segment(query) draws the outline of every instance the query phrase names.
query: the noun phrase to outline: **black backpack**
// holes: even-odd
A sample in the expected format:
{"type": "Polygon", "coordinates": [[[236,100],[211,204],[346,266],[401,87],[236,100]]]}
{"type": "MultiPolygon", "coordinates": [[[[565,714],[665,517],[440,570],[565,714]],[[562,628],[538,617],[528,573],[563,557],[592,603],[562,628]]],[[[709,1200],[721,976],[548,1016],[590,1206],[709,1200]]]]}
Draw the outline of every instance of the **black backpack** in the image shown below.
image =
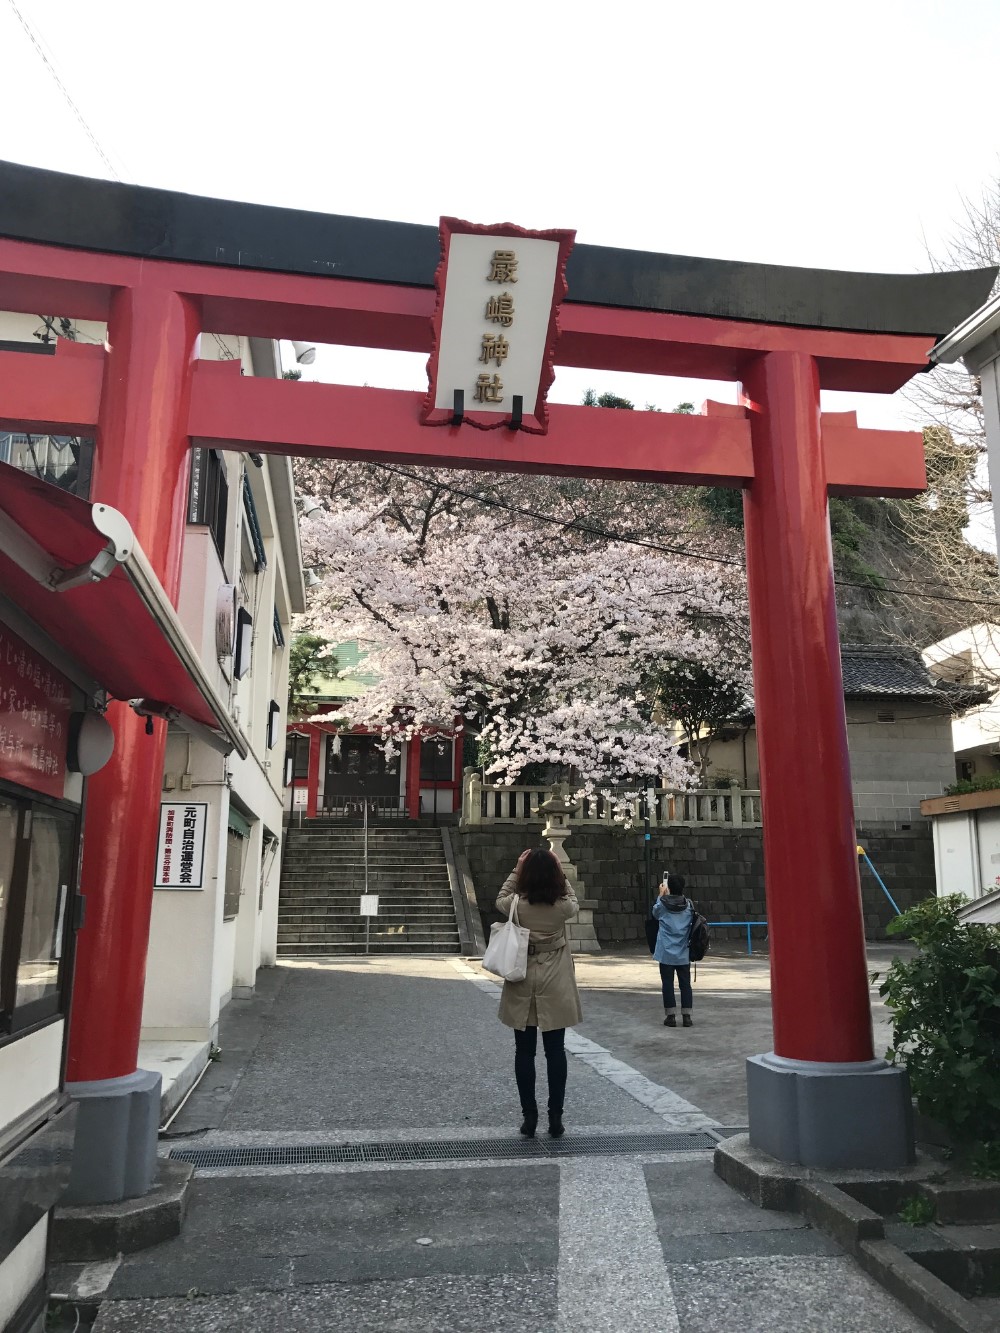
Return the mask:
{"type": "Polygon", "coordinates": [[[644,924],[646,939],[650,954],[655,952],[659,929],[659,922],[657,918],[652,915],[652,908],[645,919],[644,924]]]}
{"type": "Polygon", "coordinates": [[[692,910],[692,922],[689,934],[689,953],[690,961],[695,963],[701,961],[709,951],[711,943],[709,926],[705,917],[697,911],[693,903],[688,900],[692,910]]]}

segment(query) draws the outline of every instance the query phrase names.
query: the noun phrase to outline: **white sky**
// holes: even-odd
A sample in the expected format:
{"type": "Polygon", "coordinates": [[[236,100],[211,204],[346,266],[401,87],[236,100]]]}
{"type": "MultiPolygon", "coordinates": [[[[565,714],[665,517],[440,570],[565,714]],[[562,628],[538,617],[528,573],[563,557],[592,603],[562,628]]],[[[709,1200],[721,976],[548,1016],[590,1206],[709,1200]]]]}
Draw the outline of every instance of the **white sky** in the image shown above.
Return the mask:
{"type": "MultiPolygon", "coordinates": [[[[1000,112],[996,89],[1000,10],[997,0],[967,0],[959,7],[919,0],[848,0],[822,5],[795,0],[619,1],[516,0],[481,5],[453,0],[306,0],[283,6],[252,0],[174,0],[167,6],[120,0],[0,0],[4,83],[0,157],[80,174],[109,174],[17,18],[20,9],[122,180],[179,190],[318,210],[435,224],[444,212],[477,221],[576,227],[580,242],[726,258],[873,271],[917,272],[961,218],[963,196],[976,196],[1000,167],[1000,112]]],[[[590,385],[670,408],[682,399],[732,398],[731,387],[564,370],[552,397],[574,403],[590,385]]],[[[323,348],[307,377],[423,389],[424,358],[323,348]]],[[[829,394],[829,407],[857,406],[862,425],[913,425],[912,409],[899,399],[829,394]]]]}

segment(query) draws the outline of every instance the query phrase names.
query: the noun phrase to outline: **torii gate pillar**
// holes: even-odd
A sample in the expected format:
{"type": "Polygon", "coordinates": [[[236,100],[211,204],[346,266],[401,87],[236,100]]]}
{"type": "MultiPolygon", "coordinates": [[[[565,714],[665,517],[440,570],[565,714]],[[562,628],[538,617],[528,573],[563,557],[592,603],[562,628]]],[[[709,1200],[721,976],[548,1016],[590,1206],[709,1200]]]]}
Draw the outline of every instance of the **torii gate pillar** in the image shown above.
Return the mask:
{"type": "Polygon", "coordinates": [[[751,1143],[781,1160],[809,1165],[894,1168],[913,1160],[912,1110],[906,1073],[874,1057],[849,758],[828,519],[827,485],[821,440],[819,379],[814,358],[799,352],[774,352],[761,357],[745,376],[754,456],[754,480],[743,492],[756,716],[760,762],[771,960],[774,1051],[748,1059],[748,1101],[751,1143]],[[812,808],[802,794],[814,791],[817,768],[825,774],[821,802],[812,808]]]}

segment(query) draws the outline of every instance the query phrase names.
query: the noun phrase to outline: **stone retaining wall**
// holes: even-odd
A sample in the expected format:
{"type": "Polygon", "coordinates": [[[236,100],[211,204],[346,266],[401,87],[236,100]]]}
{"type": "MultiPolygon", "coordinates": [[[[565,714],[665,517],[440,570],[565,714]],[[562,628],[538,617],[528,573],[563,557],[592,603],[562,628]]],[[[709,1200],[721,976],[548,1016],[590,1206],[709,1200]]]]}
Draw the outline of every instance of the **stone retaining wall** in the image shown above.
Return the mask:
{"type": "MultiPolygon", "coordinates": [[[[665,868],[685,875],[699,909],[711,921],[766,919],[761,829],[730,830],[717,827],[676,827],[651,830],[652,870],[654,885],[665,868]]],[[[595,903],[594,922],[599,943],[610,948],[643,940],[646,904],[642,831],[594,826],[575,827],[565,846],[583,881],[587,898],[595,903]]],[[[896,825],[874,825],[858,831],[858,837],[901,910],[936,892],[930,821],[905,830],[896,825]]],[[[499,919],[492,906],[500,886],[525,847],[541,845],[541,824],[505,822],[455,830],[469,860],[487,935],[491,921],[499,919]]],[[[884,939],[893,910],[865,865],[861,875],[867,938],[884,939]]],[[[744,941],[745,930],[715,931],[717,940],[744,941]]],[[[804,889],[810,867],[803,866],[804,889]]]]}

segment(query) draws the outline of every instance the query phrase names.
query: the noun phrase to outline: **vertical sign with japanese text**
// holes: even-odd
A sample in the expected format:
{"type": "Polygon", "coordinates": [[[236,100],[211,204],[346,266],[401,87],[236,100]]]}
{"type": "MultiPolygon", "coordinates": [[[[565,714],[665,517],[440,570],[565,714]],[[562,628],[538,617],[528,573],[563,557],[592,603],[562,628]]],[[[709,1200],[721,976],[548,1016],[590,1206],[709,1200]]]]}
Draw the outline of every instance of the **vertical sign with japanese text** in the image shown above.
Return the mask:
{"type": "Polygon", "coordinates": [[[44,794],[60,798],[64,795],[67,745],[71,704],[71,684],[43,658],[4,625],[0,623],[0,777],[44,794]]]}
{"type": "Polygon", "coordinates": [[[160,819],[154,887],[186,890],[203,888],[204,852],[208,803],[194,802],[163,802],[160,807],[160,819]]]}
{"type": "Polygon", "coordinates": [[[507,224],[483,228],[451,218],[441,218],[442,260],[436,275],[438,299],[434,319],[435,346],[428,365],[429,387],[422,418],[425,425],[448,425],[453,420],[456,390],[462,391],[463,421],[487,430],[516,420],[515,398],[520,400],[520,429],[543,434],[546,428],[545,400],[554,375],[553,362],[558,330],[558,307],[566,290],[565,265],[576,233],[569,231],[530,232],[507,224]]]}

